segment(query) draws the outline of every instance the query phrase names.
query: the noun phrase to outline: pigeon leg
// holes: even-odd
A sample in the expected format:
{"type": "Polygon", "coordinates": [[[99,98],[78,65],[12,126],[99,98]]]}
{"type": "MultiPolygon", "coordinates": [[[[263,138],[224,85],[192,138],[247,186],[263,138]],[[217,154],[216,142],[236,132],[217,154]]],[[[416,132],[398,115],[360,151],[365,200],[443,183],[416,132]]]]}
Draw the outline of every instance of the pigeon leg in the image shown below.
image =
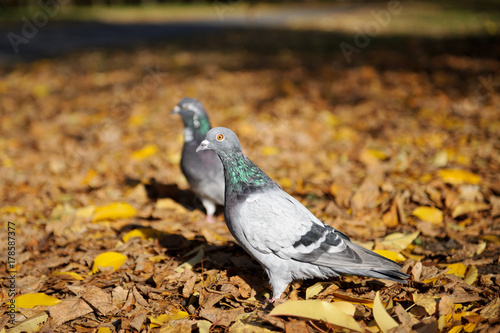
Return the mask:
{"type": "Polygon", "coordinates": [[[216,220],[213,215],[214,215],[216,208],[216,206],[214,202],[209,199],[205,198],[202,198],[201,200],[204,207],[205,207],[207,215],[206,220],[208,223],[212,223],[216,222],[216,220]]]}

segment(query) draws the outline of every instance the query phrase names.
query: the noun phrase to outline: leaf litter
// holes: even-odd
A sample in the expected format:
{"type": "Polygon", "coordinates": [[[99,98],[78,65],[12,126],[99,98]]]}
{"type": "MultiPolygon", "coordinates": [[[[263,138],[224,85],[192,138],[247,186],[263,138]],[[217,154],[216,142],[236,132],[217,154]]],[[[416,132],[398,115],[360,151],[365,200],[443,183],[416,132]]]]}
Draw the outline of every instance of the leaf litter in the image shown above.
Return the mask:
{"type": "MultiPolygon", "coordinates": [[[[267,54],[264,45],[249,53],[223,44],[239,35],[248,48],[263,43],[279,44],[291,35],[273,30],[264,42],[260,32],[247,31],[206,38],[197,50],[187,43],[147,46],[130,50],[97,50],[10,66],[2,66],[0,163],[2,239],[6,239],[7,221],[16,225],[16,296],[20,299],[14,325],[8,322],[6,287],[0,293],[3,305],[0,330],[7,332],[165,332],[170,331],[297,332],[345,330],[378,332],[436,331],[462,332],[498,330],[500,323],[500,181],[499,94],[491,93],[481,100],[472,98],[484,72],[498,72],[500,62],[488,52],[489,62],[453,51],[443,54],[431,45],[405,44],[409,49],[369,47],[360,54],[356,66],[346,66],[342,55],[325,51],[333,44],[329,36],[316,35],[315,53],[308,53],[310,34],[296,30],[291,47],[267,54]],[[350,276],[324,281],[306,281],[292,284],[286,293],[288,301],[279,300],[274,305],[263,303],[271,293],[262,269],[234,242],[219,213],[217,224],[205,225],[201,204],[191,193],[179,169],[182,134],[180,121],[169,116],[170,109],[184,96],[196,97],[204,103],[214,124],[232,128],[239,135],[247,155],[323,221],[343,231],[358,243],[400,262],[403,270],[413,276],[407,284],[350,276]],[[424,60],[405,67],[407,53],[421,54],[421,47],[427,47],[424,60]],[[468,68],[458,79],[457,68],[468,68]],[[156,76],[150,72],[147,68],[160,68],[156,76]]],[[[3,286],[7,287],[8,272],[2,271],[3,286]]],[[[7,242],[0,242],[1,253],[7,253],[7,242]]],[[[438,41],[453,49],[453,40],[438,41]]]]}

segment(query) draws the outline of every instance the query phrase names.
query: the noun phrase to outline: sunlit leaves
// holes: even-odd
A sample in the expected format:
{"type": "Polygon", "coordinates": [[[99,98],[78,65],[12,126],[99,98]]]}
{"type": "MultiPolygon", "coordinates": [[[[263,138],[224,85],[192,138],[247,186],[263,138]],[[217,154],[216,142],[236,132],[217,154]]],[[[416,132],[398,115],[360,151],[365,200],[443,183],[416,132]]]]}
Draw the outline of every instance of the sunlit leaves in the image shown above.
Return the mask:
{"type": "Polygon", "coordinates": [[[406,259],[401,253],[393,252],[395,251],[385,250],[374,250],[374,252],[384,257],[394,261],[405,261],[406,259]]]}
{"type": "Polygon", "coordinates": [[[416,208],[412,211],[412,215],[413,215],[424,221],[430,222],[434,224],[441,224],[443,221],[443,212],[440,210],[434,207],[421,206],[416,208]]]}
{"type": "Polygon", "coordinates": [[[173,320],[183,319],[185,318],[189,318],[189,313],[188,313],[184,311],[178,311],[177,313],[173,314],[164,314],[154,317],[150,317],[150,328],[162,327],[164,324],[168,323],[173,320]]]}
{"type": "MultiPolygon", "coordinates": [[[[348,328],[355,331],[362,332],[361,327],[356,322],[353,317],[346,313],[346,307],[343,305],[339,305],[336,303],[330,303],[318,300],[305,300],[301,301],[289,301],[276,306],[270,313],[271,315],[278,316],[292,316],[316,320],[328,322],[330,324],[344,328],[348,328]]],[[[350,305],[349,313],[355,306],[350,305]]]]}
{"type": "Polygon", "coordinates": [[[158,146],[154,144],[147,144],[142,148],[133,152],[131,155],[131,158],[139,161],[150,157],[156,154],[159,150],[158,146]]]}
{"type": "Polygon", "coordinates": [[[398,324],[386,311],[380,299],[380,294],[378,290],[374,299],[373,308],[373,314],[376,322],[382,332],[385,333],[389,331],[389,330],[398,326],[398,324]]]}
{"type": "Polygon", "coordinates": [[[456,185],[463,184],[477,184],[481,182],[481,177],[478,175],[471,172],[465,170],[455,169],[443,169],[438,172],[440,177],[443,181],[447,183],[456,185]]]}
{"type": "Polygon", "coordinates": [[[134,207],[128,203],[120,202],[116,202],[103,206],[98,207],[94,210],[92,221],[97,222],[105,220],[114,220],[124,218],[128,218],[132,217],[136,215],[136,211],[134,207]]]}
{"type": "Polygon", "coordinates": [[[101,270],[101,269],[111,267],[114,272],[121,267],[125,262],[127,260],[127,256],[117,252],[106,252],[98,255],[94,260],[92,271],[94,274],[101,270]]]}
{"type": "Polygon", "coordinates": [[[30,293],[24,294],[19,296],[15,298],[15,304],[17,308],[31,308],[42,305],[48,306],[52,306],[57,304],[61,302],[58,298],[48,295],[44,293],[30,293]]]}

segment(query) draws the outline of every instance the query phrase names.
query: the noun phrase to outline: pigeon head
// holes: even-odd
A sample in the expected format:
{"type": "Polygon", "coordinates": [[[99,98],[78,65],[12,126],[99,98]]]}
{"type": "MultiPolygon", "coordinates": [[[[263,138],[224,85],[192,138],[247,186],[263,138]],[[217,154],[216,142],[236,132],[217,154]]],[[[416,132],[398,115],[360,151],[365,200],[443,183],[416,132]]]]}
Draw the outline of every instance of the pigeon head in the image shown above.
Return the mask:
{"type": "Polygon", "coordinates": [[[243,152],[238,138],[234,132],[227,128],[221,127],[217,127],[212,129],[207,133],[206,137],[197,148],[196,152],[204,150],[212,150],[219,155],[223,155],[229,152],[243,152]]]}
{"type": "Polygon", "coordinates": [[[179,114],[183,121],[185,127],[193,130],[200,133],[205,134],[211,128],[209,121],[206,111],[201,102],[196,99],[192,98],[183,98],[173,109],[170,114],[179,114]]]}

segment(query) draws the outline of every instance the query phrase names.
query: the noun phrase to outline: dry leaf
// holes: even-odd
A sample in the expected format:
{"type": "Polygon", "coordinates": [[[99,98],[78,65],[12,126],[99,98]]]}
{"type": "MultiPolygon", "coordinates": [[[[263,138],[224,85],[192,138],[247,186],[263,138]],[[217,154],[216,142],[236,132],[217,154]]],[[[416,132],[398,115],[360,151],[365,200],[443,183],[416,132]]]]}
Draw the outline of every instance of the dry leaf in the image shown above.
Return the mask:
{"type": "Polygon", "coordinates": [[[430,222],[434,224],[442,224],[443,222],[443,215],[442,211],[434,207],[421,206],[416,208],[412,211],[412,215],[413,215],[424,221],[430,222]]]}
{"type": "Polygon", "coordinates": [[[387,331],[398,326],[398,324],[386,311],[380,299],[380,294],[377,290],[375,298],[373,302],[373,312],[374,318],[378,326],[383,333],[389,332],[387,331]]]}
{"type": "Polygon", "coordinates": [[[434,296],[426,294],[423,294],[413,293],[412,296],[414,303],[425,308],[425,309],[429,315],[433,315],[436,311],[436,307],[437,305],[434,296]]]}
{"type": "Polygon", "coordinates": [[[9,329],[8,329],[7,333],[34,333],[39,331],[47,320],[49,316],[48,316],[47,312],[43,312],[27,319],[13,327],[9,329]]]}
{"type": "Polygon", "coordinates": [[[276,306],[270,313],[270,315],[277,316],[291,316],[304,318],[328,322],[330,324],[360,332],[362,332],[361,328],[352,317],[345,313],[343,306],[336,306],[336,303],[330,303],[318,300],[301,300],[296,301],[289,301],[276,306]]]}
{"type": "Polygon", "coordinates": [[[490,207],[489,205],[485,203],[469,202],[465,202],[460,204],[459,204],[454,208],[452,213],[452,217],[455,218],[462,215],[472,213],[477,211],[481,211],[489,209],[490,207]]]}

